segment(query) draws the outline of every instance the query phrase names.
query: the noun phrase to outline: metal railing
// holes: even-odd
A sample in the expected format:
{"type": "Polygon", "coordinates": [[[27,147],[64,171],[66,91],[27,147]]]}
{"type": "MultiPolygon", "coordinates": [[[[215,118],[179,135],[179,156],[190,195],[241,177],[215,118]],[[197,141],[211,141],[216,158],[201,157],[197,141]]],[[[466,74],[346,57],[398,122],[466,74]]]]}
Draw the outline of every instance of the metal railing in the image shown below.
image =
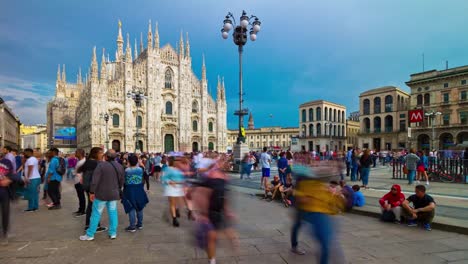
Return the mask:
{"type": "MultiPolygon", "coordinates": [[[[428,164],[427,173],[431,181],[441,182],[456,183],[468,183],[468,160],[457,158],[438,158],[428,157],[429,161],[428,164]]],[[[392,179],[407,179],[407,175],[403,173],[403,168],[405,163],[403,157],[393,158],[391,162],[390,166],[392,166],[392,179]]]]}

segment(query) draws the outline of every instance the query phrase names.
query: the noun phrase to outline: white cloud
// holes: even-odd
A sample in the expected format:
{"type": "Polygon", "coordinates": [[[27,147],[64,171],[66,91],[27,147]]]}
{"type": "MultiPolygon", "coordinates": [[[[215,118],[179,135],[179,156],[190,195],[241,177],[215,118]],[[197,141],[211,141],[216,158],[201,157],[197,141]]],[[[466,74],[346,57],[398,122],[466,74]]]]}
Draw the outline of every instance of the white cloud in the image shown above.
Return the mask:
{"type": "Polygon", "coordinates": [[[46,123],[46,106],[48,101],[52,98],[54,91],[54,85],[49,83],[39,83],[18,78],[0,75],[0,95],[8,105],[19,118],[22,123],[27,124],[31,124],[46,123]]]}

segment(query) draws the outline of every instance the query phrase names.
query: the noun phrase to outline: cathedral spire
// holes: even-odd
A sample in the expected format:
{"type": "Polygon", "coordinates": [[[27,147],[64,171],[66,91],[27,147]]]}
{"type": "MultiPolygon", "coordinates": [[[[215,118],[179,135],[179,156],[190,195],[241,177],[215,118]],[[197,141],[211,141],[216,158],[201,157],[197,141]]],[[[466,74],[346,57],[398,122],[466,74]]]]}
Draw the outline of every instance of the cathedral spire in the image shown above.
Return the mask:
{"type": "Polygon", "coordinates": [[[148,53],[152,51],[153,45],[152,29],[151,26],[151,20],[149,20],[148,29],[147,43],[147,47],[148,53]]]}
{"type": "Polygon", "coordinates": [[[183,33],[181,29],[179,44],[179,57],[182,58],[184,57],[184,48],[183,37],[183,33]]]}
{"type": "Polygon", "coordinates": [[[61,80],[62,82],[66,83],[66,77],[65,64],[63,64],[63,67],[61,80]]]}
{"type": "Polygon", "coordinates": [[[205,61],[205,57],[203,53],[202,58],[202,80],[206,80],[206,70],[205,61]]]}
{"type": "Polygon", "coordinates": [[[79,67],[77,78],[77,84],[82,84],[81,68],[82,67],[79,67]]]}
{"type": "Polygon", "coordinates": [[[125,60],[126,58],[126,62],[132,62],[132,58],[131,49],[129,38],[129,34],[127,32],[127,42],[126,51],[125,56],[126,54],[125,60]]]}
{"type": "Polygon", "coordinates": [[[189,41],[188,32],[186,32],[186,47],[185,54],[186,58],[190,58],[190,46],[189,41]]]}
{"type": "Polygon", "coordinates": [[[226,100],[225,91],[225,86],[224,77],[222,77],[222,85],[221,89],[222,99],[224,101],[226,100]]]}
{"type": "Polygon", "coordinates": [[[98,68],[96,52],[96,46],[94,46],[93,51],[92,57],[91,70],[91,81],[93,82],[97,82],[98,80],[98,68]]]}
{"type": "Polygon", "coordinates": [[[159,48],[160,42],[159,38],[158,23],[159,22],[156,22],[155,29],[155,40],[154,47],[157,51],[159,48]]]}
{"type": "MultiPolygon", "coordinates": [[[[137,42],[137,41],[135,37],[134,49],[134,53],[135,59],[138,57],[137,42]]],[[[142,46],[142,41],[140,44],[140,52],[141,52],[143,51],[142,46]]]]}
{"type": "Polygon", "coordinates": [[[118,31],[117,44],[116,61],[120,61],[120,58],[123,54],[123,45],[122,28],[122,24],[120,20],[118,22],[118,31]]]}
{"type": "Polygon", "coordinates": [[[61,82],[61,71],[60,64],[58,64],[57,78],[57,82],[61,82]]]}
{"type": "Polygon", "coordinates": [[[103,47],[103,50],[101,62],[101,74],[100,72],[101,83],[106,81],[107,80],[107,76],[106,61],[105,54],[105,50],[103,47]]]}
{"type": "Polygon", "coordinates": [[[143,35],[141,31],[140,38],[140,53],[142,53],[144,49],[143,40],[143,35]]]}

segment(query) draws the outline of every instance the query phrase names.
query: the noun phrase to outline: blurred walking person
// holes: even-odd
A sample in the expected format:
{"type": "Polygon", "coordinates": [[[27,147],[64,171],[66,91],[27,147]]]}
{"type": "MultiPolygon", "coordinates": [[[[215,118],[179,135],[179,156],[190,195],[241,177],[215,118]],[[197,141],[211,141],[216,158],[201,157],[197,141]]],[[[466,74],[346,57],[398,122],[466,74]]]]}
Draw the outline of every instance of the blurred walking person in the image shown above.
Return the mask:
{"type": "MultiPolygon", "coordinates": [[[[331,216],[339,213],[344,210],[345,201],[340,193],[333,194],[329,189],[327,183],[332,175],[338,175],[339,171],[332,166],[326,167],[316,167],[312,169],[304,165],[297,166],[298,173],[302,176],[300,180],[297,184],[294,193],[297,203],[297,217],[301,220],[311,225],[311,235],[319,242],[321,250],[319,264],[328,264],[330,258],[333,246],[337,247],[333,252],[341,258],[341,250],[337,241],[335,241],[336,237],[334,220],[331,216]]],[[[297,250],[298,242],[297,232],[294,228],[298,228],[296,222],[291,235],[292,252],[299,254],[304,254],[302,250],[297,250]]]]}
{"type": "Polygon", "coordinates": [[[2,227],[2,232],[0,238],[0,243],[4,245],[8,244],[8,237],[10,214],[10,203],[11,197],[9,188],[10,184],[12,184],[14,177],[15,170],[13,170],[13,164],[10,159],[5,157],[5,152],[0,153],[0,204],[2,227]]]}
{"type": "Polygon", "coordinates": [[[184,188],[185,178],[182,172],[178,167],[180,162],[183,162],[183,157],[177,154],[177,156],[173,156],[169,157],[169,166],[163,170],[163,175],[161,180],[163,184],[164,190],[164,196],[168,197],[169,207],[169,212],[172,218],[172,225],[175,227],[179,227],[179,222],[177,218],[181,216],[178,210],[178,206],[182,204],[183,200],[182,200],[185,195],[184,188]]]}

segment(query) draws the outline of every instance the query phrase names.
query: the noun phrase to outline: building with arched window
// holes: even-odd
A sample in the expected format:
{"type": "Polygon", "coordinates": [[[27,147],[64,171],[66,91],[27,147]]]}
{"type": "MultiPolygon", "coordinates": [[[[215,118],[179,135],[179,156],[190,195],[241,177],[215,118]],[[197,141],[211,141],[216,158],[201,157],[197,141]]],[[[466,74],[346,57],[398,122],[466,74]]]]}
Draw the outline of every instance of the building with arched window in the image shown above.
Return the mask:
{"type": "Polygon", "coordinates": [[[303,127],[307,128],[300,131],[299,140],[299,150],[313,151],[320,152],[325,152],[330,150],[337,151],[344,151],[346,148],[346,121],[344,117],[346,116],[346,108],[342,105],[322,100],[313,101],[304,103],[299,106],[300,116],[304,113],[309,113],[309,118],[304,118],[300,119],[299,127],[303,127]],[[315,119],[313,118],[315,112],[315,119]]]}
{"type": "MultiPolygon", "coordinates": [[[[193,69],[190,42],[181,36],[177,49],[168,44],[161,47],[157,28],[153,31],[154,25],[149,24],[146,41],[136,50],[132,50],[129,33],[125,41],[122,27],[119,23],[115,50],[111,50],[110,54],[116,54],[112,59],[105,53],[99,61],[95,47],[90,55],[91,59],[90,72],[84,81],[79,72],[77,83],[73,84],[66,81],[65,70],[59,72],[57,78],[57,89],[55,97],[49,105],[48,112],[52,117],[49,124],[50,138],[54,138],[53,132],[55,128],[66,126],[76,129],[76,138],[72,145],[89,151],[93,147],[106,145],[106,123],[101,117],[105,113],[109,113],[108,128],[109,147],[121,151],[134,151],[137,144],[141,146],[140,150],[146,152],[192,151],[194,145],[201,151],[211,149],[223,152],[227,151],[226,102],[224,80],[218,77],[216,98],[209,93],[204,57],[201,66],[201,77],[196,76],[193,69]],[[133,99],[126,96],[133,91],[139,91],[147,96],[138,107],[133,99]]],[[[60,147],[65,146],[58,139],[53,145],[60,147]]]]}
{"type": "Polygon", "coordinates": [[[441,114],[432,118],[425,116],[423,122],[410,124],[412,133],[411,142],[413,146],[419,149],[428,151],[431,147],[437,150],[443,150],[450,149],[456,146],[463,147],[468,145],[468,102],[467,98],[468,88],[468,66],[463,66],[442,70],[431,70],[419,73],[411,74],[410,79],[406,84],[411,88],[411,98],[410,109],[422,108],[425,113],[440,112],[441,114]],[[432,126],[434,126],[434,136],[432,132],[432,126]]]}
{"type": "Polygon", "coordinates": [[[391,86],[387,86],[366,91],[360,94],[360,102],[359,121],[360,125],[359,138],[357,144],[353,144],[354,147],[367,148],[378,151],[383,150],[398,150],[407,146],[407,125],[408,121],[407,112],[410,98],[409,94],[397,87],[391,86]]]}

